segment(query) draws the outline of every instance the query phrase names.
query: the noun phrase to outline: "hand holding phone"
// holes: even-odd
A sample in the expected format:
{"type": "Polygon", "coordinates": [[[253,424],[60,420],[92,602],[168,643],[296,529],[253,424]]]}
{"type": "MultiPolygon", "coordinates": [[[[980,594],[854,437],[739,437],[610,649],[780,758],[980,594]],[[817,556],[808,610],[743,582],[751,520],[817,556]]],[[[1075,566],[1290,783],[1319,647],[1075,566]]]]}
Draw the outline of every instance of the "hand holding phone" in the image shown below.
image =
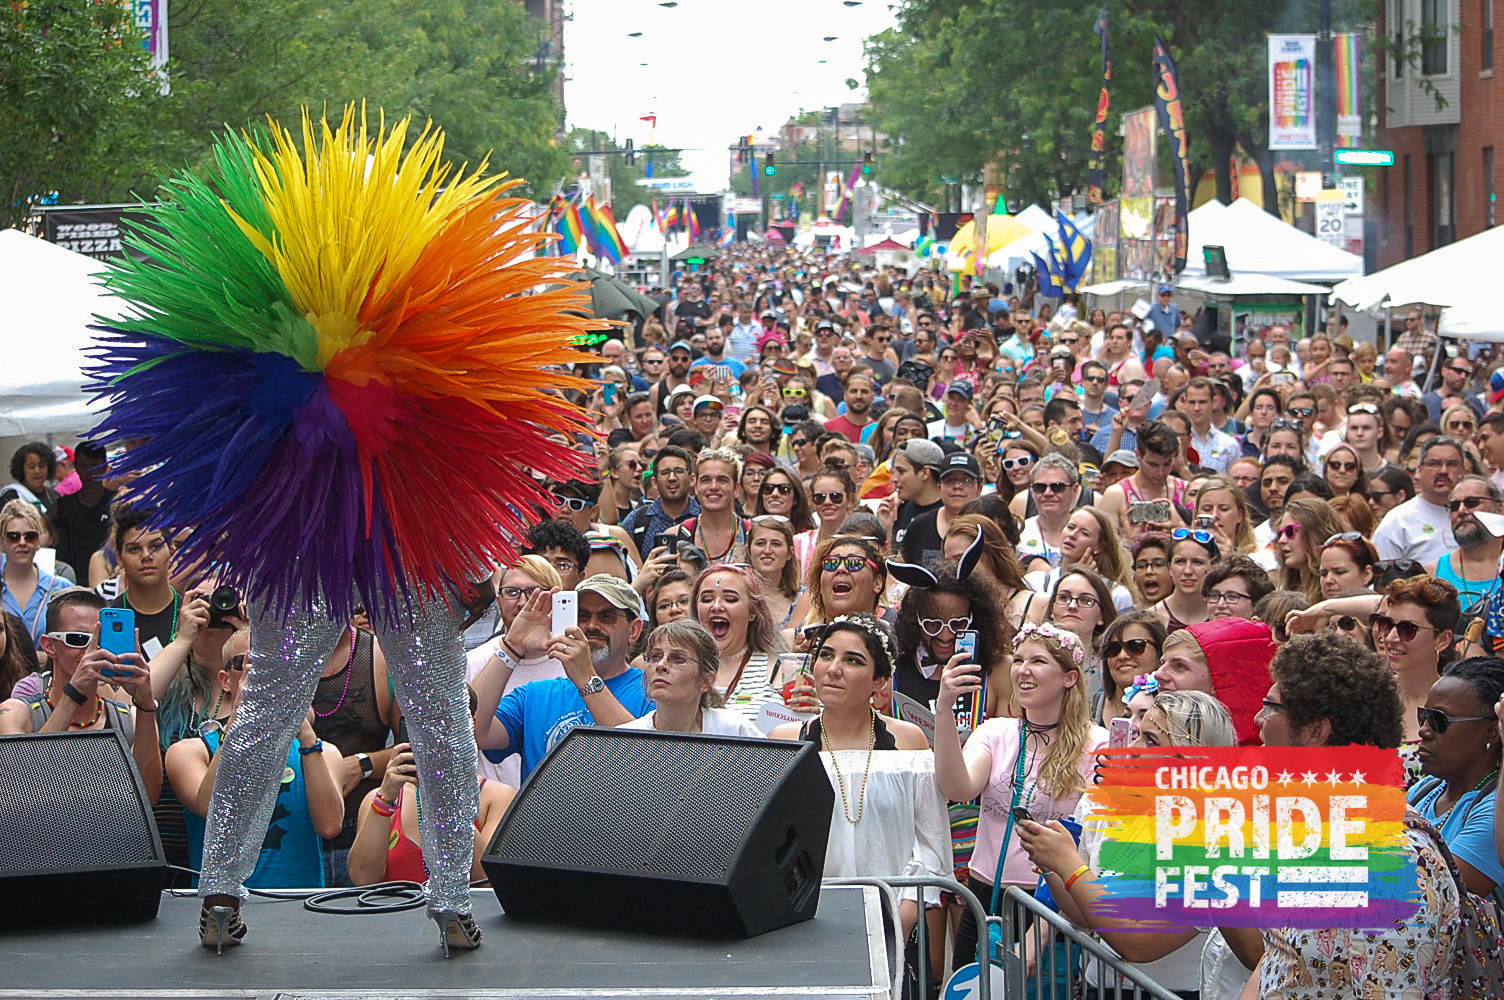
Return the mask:
{"type": "Polygon", "coordinates": [[[1126,748],[1132,741],[1132,731],[1133,727],[1132,720],[1126,717],[1120,717],[1109,720],[1109,740],[1108,747],[1113,748],[1126,748]]]}
{"type": "MultiPolygon", "coordinates": [[[[100,648],[109,652],[118,657],[137,653],[135,614],[133,610],[121,608],[103,608],[100,613],[100,648]]],[[[130,676],[128,673],[101,669],[100,674],[104,677],[130,676]]]]}
{"type": "Polygon", "coordinates": [[[560,591],[552,596],[551,627],[553,636],[561,636],[569,629],[578,627],[578,594],[574,591],[560,591]]]}

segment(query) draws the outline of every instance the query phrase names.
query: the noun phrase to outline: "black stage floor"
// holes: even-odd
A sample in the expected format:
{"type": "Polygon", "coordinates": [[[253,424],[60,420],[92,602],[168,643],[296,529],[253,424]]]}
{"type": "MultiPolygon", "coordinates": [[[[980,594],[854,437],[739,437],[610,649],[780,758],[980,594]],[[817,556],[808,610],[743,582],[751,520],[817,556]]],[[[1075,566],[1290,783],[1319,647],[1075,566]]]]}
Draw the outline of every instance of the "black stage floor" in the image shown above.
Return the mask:
{"type": "Polygon", "coordinates": [[[475,910],[485,936],[481,949],[444,960],[435,927],[419,909],[392,914],[337,916],[308,912],[298,901],[251,900],[243,912],[250,931],[246,944],[218,956],[197,943],[198,899],[164,896],[157,921],[127,926],[0,933],[0,997],[281,998],[527,998],[531,1000],[714,997],[889,998],[891,990],[879,899],[872,889],[829,887],[823,891],[816,919],[747,940],[704,941],[529,923],[505,918],[489,889],[475,891],[475,910]]]}

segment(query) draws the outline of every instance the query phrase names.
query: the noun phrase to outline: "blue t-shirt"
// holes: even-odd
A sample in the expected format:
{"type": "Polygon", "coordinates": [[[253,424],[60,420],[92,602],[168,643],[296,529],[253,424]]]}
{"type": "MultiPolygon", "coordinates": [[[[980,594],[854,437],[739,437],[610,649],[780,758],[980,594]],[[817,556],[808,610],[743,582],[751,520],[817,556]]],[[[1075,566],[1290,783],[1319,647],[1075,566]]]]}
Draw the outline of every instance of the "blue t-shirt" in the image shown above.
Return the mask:
{"type": "MultiPolygon", "coordinates": [[[[488,761],[499,763],[514,753],[521,753],[521,776],[524,780],[546,755],[570,730],[579,725],[595,725],[595,721],[573,681],[566,677],[534,681],[516,688],[500,701],[495,717],[506,727],[510,744],[505,750],[483,750],[488,761]]],[[[645,694],[645,676],[640,669],[630,667],[622,673],[605,681],[608,690],[634,718],[640,718],[657,706],[645,694]]]]}
{"type": "Polygon", "coordinates": [[[702,357],[694,361],[691,366],[693,368],[697,367],[720,366],[730,370],[732,379],[738,379],[746,370],[747,366],[743,362],[727,355],[722,361],[715,361],[707,357],[702,357]]]}
{"type": "Polygon", "coordinates": [[[1464,861],[1500,886],[1504,886],[1504,866],[1495,842],[1494,819],[1496,792],[1492,781],[1483,789],[1469,792],[1460,797],[1445,817],[1445,822],[1438,822],[1435,805],[1443,786],[1434,779],[1426,778],[1418,782],[1408,793],[1409,804],[1424,818],[1436,826],[1453,855],[1460,861],[1464,861]]]}

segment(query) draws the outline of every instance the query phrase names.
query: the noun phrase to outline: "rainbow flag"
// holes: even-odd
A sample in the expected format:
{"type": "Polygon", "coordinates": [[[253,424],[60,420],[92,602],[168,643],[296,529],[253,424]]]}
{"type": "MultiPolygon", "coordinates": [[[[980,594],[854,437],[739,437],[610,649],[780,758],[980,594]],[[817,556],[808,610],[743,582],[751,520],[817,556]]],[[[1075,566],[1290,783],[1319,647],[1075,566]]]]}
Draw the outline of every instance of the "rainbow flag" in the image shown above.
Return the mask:
{"type": "Polygon", "coordinates": [[[718,244],[722,248],[729,248],[735,241],[735,226],[728,226],[724,229],[718,244]]]}
{"type": "Polygon", "coordinates": [[[589,209],[601,248],[596,256],[603,256],[614,264],[620,263],[630,252],[621,236],[612,211],[609,205],[596,205],[592,195],[588,202],[589,209]]]}
{"type": "Polygon", "coordinates": [[[853,191],[859,175],[861,164],[859,163],[853,166],[845,184],[842,188],[835,207],[830,214],[830,218],[838,223],[851,203],[853,191]]]}
{"type": "Polygon", "coordinates": [[[665,233],[680,224],[680,210],[678,205],[671,203],[664,212],[661,227],[665,233]]]}
{"type": "Polygon", "coordinates": [[[688,200],[686,200],[684,209],[687,221],[687,226],[690,244],[698,242],[701,234],[701,228],[696,214],[693,210],[688,200]]]}
{"type": "Polygon", "coordinates": [[[1098,883],[1107,893],[1097,904],[1098,916],[1144,922],[1145,929],[1223,926],[1382,929],[1413,917],[1418,907],[1418,882],[1405,848],[1403,767],[1396,751],[1354,746],[1311,748],[1275,747],[1177,748],[1101,751],[1100,785],[1089,793],[1106,823],[1098,883]]]}
{"type": "Polygon", "coordinates": [[[666,233],[666,227],[662,213],[660,211],[655,197],[651,202],[651,211],[654,222],[661,234],[666,233]]]}
{"type": "Polygon", "coordinates": [[[1333,37],[1337,124],[1336,131],[1336,145],[1340,147],[1358,147],[1362,145],[1363,132],[1359,93],[1361,67],[1360,56],[1360,35],[1353,33],[1337,33],[1333,37]]]}
{"type": "Polygon", "coordinates": [[[577,200],[570,200],[563,207],[553,229],[560,235],[559,245],[563,256],[572,256],[587,244],[584,225],[577,200]]]}

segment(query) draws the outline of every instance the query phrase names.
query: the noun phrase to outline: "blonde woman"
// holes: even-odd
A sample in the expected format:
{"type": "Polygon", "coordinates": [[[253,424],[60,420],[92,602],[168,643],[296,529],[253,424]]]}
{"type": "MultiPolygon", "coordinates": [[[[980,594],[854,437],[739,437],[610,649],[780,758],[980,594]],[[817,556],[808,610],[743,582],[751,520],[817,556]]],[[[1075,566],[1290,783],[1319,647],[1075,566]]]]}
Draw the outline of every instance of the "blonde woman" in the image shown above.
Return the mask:
{"type": "MultiPolygon", "coordinates": [[[[1095,752],[1107,743],[1107,731],[1091,723],[1083,670],[1088,652],[1075,634],[1049,624],[1025,624],[1015,638],[1011,677],[1021,718],[992,718],[980,725],[962,747],[953,710],[957,699],[973,694],[980,686],[980,666],[961,653],[951,659],[942,671],[935,726],[935,771],[940,790],[951,801],[969,801],[981,796],[981,811],[969,873],[970,888],[983,900],[991,899],[990,913],[997,913],[1002,885],[1032,888],[1039,879],[1013,824],[1013,808],[1024,808],[1043,824],[1072,815],[1091,778],[1095,752]]],[[[963,916],[953,952],[957,966],[976,960],[977,926],[969,913],[963,916]]]]}
{"type": "Polygon", "coordinates": [[[1298,499],[1287,503],[1280,517],[1280,525],[1276,532],[1274,546],[1280,564],[1279,589],[1301,592],[1311,604],[1322,600],[1320,562],[1322,545],[1330,538],[1353,529],[1326,501],[1315,499],[1298,499]]]}
{"type": "Polygon", "coordinates": [[[1224,557],[1236,554],[1247,555],[1267,571],[1271,572],[1278,568],[1273,553],[1259,548],[1253,532],[1246,494],[1230,476],[1218,474],[1205,477],[1192,497],[1193,525],[1197,528],[1212,531],[1218,544],[1219,551],[1224,557]]]}

